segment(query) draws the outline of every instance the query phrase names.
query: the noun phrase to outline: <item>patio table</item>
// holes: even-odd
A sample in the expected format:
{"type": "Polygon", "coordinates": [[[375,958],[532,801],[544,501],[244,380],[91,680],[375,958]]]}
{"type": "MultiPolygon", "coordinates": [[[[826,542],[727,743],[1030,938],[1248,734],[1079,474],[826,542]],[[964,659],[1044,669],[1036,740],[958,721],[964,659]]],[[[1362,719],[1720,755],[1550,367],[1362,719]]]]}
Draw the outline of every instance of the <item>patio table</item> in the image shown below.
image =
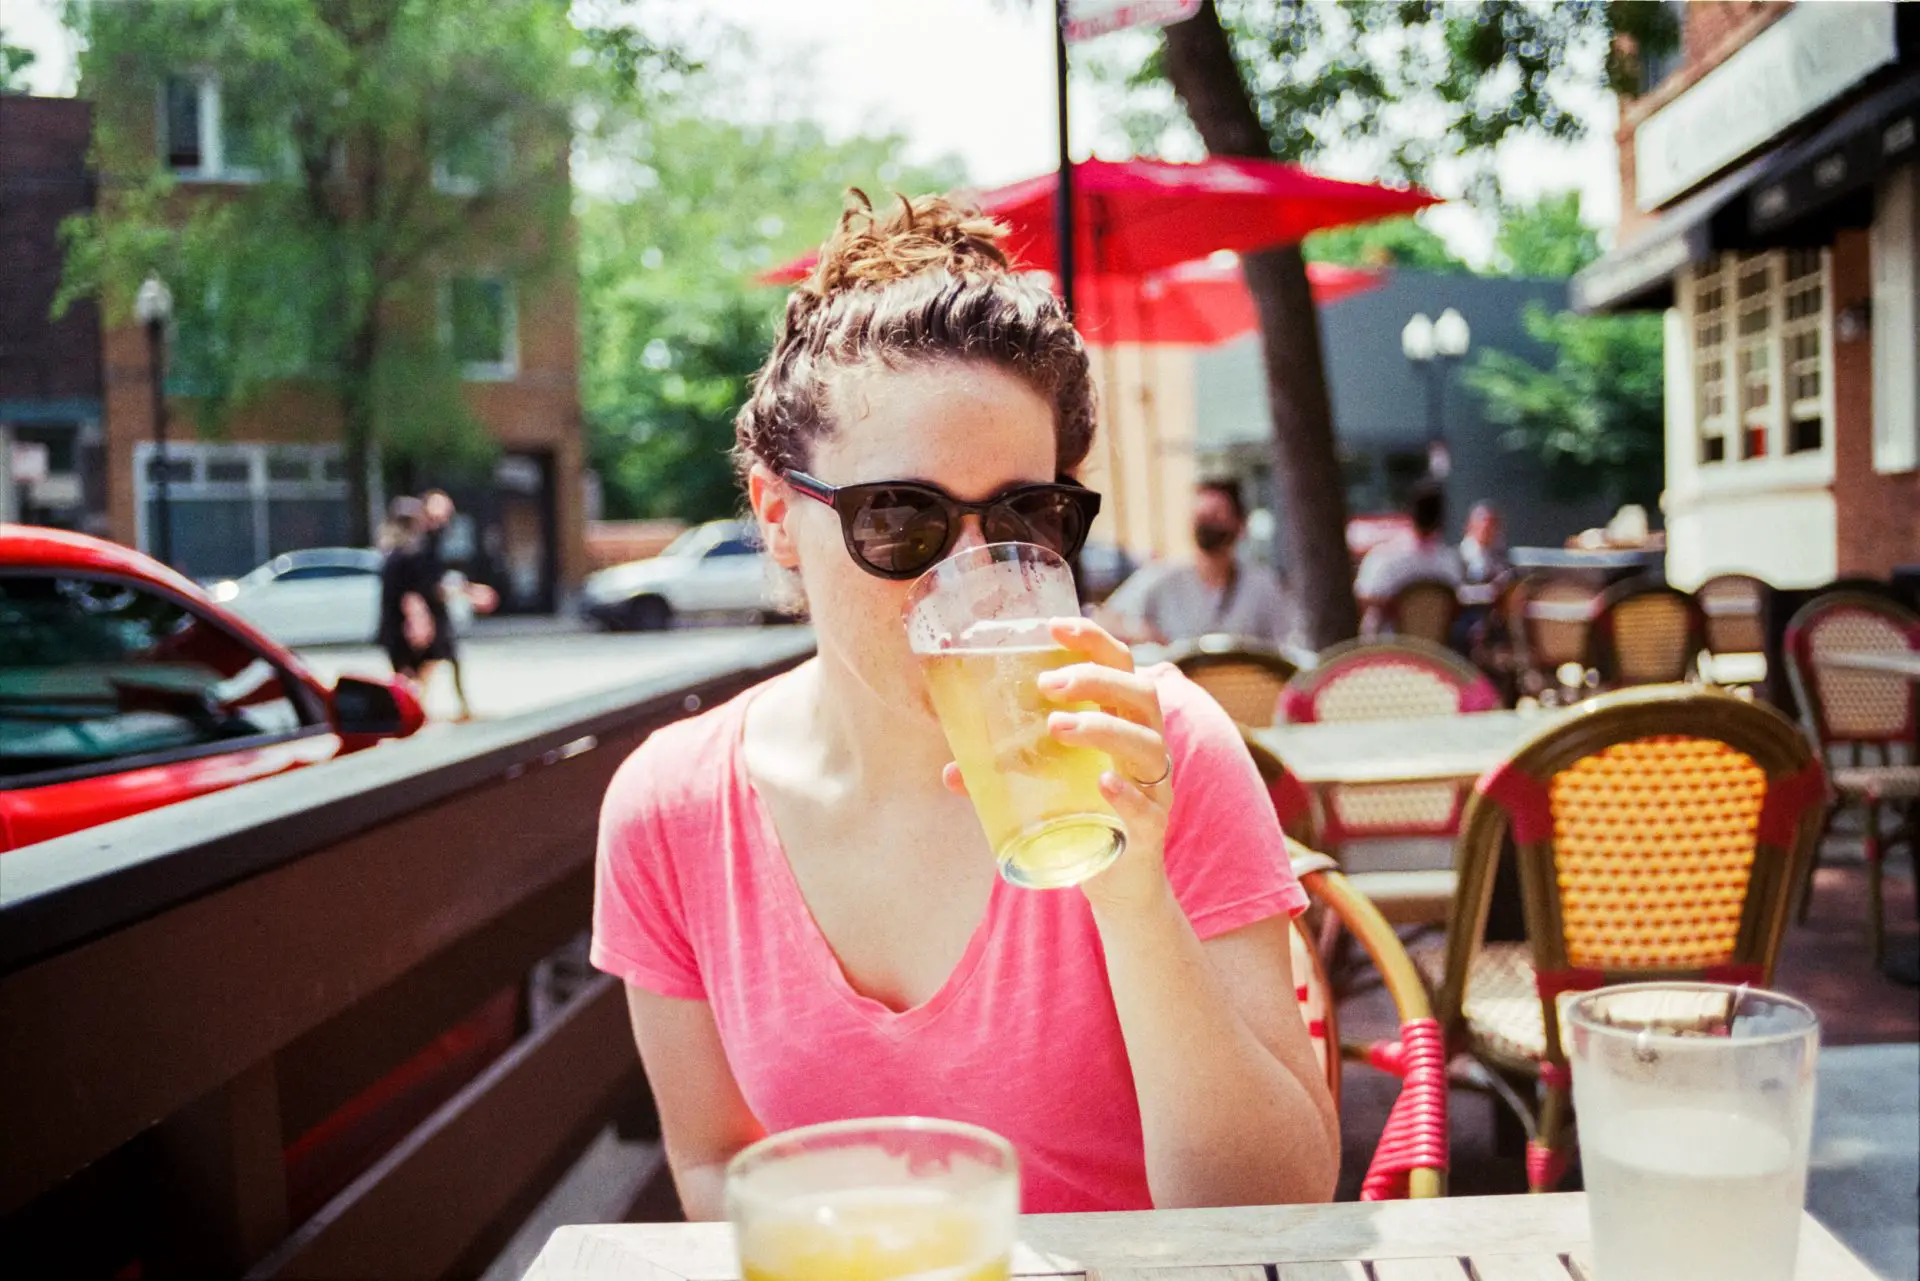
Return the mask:
{"type": "Polygon", "coordinates": [[[1920,650],[1903,652],[1886,651],[1872,652],[1850,652],[1846,651],[1818,654],[1815,660],[1820,666],[1885,673],[1904,677],[1912,681],[1920,682],[1920,650]]]}
{"type": "MultiPolygon", "coordinates": [[[[1133,1281],[1298,1281],[1592,1281],[1586,1193],[1320,1205],[1024,1216],[1011,1272],[1014,1277],[1133,1281]]],[[[738,1281],[732,1231],[726,1224],[565,1226],[554,1232],[525,1281],[738,1281]]],[[[1873,1281],[1874,1274],[1810,1216],[1803,1216],[1796,1281],[1873,1281]]]]}
{"type": "Polygon", "coordinates": [[[1416,782],[1471,781],[1502,762],[1533,735],[1577,712],[1575,708],[1537,708],[1525,710],[1466,713],[1446,716],[1278,725],[1250,731],[1256,742],[1276,754],[1294,776],[1308,787],[1416,782]]]}

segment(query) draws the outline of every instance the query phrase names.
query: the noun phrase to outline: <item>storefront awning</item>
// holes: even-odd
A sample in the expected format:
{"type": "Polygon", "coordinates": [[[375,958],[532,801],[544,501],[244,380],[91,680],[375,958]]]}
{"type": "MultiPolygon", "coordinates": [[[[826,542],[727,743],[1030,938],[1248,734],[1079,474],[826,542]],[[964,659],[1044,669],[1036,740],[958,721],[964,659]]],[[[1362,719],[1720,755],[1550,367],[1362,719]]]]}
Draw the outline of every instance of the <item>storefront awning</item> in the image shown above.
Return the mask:
{"type": "MultiPolygon", "coordinates": [[[[1868,190],[1883,173],[1920,155],[1920,71],[1913,72],[1852,105],[1807,139],[1772,158],[1763,180],[1755,184],[1744,200],[1747,229],[1754,236],[1775,236],[1807,220],[1832,221],[1846,197],[1868,190]]],[[[1870,221],[1871,210],[1865,207],[1842,224],[1870,221]]]]}
{"type": "Polygon", "coordinates": [[[1572,309],[1581,314],[1666,307],[1671,301],[1674,272],[1735,245],[1744,209],[1738,199],[1769,170],[1765,160],[1756,160],[1730,173],[1698,193],[1660,213],[1654,226],[1577,273],[1569,283],[1572,309]]]}

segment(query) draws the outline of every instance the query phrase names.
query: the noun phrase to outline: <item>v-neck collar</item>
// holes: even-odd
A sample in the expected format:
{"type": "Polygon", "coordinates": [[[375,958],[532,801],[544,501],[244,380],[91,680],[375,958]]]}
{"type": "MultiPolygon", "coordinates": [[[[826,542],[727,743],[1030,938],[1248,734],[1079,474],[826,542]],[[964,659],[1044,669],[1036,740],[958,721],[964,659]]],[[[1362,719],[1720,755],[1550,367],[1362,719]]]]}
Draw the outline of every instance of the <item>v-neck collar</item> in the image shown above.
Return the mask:
{"type": "Polygon", "coordinates": [[[777,897],[786,923],[809,956],[814,969],[853,1011],[891,1039],[899,1040],[937,1019],[963,992],[977,972],[995,934],[1007,885],[995,874],[985,911],[973,930],[963,954],[940,987],[922,1003],[900,1011],[856,989],[807,904],[778,831],[747,766],[745,744],[746,723],[751,702],[768,686],[760,686],[743,697],[734,739],[733,770],[747,810],[743,820],[757,826],[765,865],[757,870],[766,877],[769,890],[777,897]]]}

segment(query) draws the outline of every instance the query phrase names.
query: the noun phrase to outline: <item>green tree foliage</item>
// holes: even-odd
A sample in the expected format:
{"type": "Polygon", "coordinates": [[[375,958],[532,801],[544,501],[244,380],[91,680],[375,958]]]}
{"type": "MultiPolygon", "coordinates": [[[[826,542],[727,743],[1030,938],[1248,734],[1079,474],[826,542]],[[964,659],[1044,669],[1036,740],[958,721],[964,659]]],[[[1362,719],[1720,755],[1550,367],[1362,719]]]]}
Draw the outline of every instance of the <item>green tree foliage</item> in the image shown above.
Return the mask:
{"type": "Polygon", "coordinates": [[[1513,276],[1567,278],[1601,257],[1598,233],[1582,218],[1580,193],[1575,190],[1543,197],[1529,205],[1502,204],[1494,246],[1495,268],[1500,274],[1513,276]]]}
{"type": "Polygon", "coordinates": [[[0,37],[0,92],[29,92],[27,71],[37,60],[37,55],[30,49],[9,44],[0,37]]]}
{"type": "Polygon", "coordinates": [[[568,268],[569,157],[584,119],[607,131],[627,121],[686,67],[631,25],[632,6],[558,5],[549,0],[138,0],[109,4],[69,0],[66,19],[84,36],[80,92],[98,101],[95,159],[104,194],[96,212],[71,222],[64,301],[96,293],[113,319],[125,319],[134,287],[150,271],[168,280],[177,302],[180,358],[174,372],[209,429],[292,382],[302,387],[296,426],[345,441],[356,528],[368,528],[368,465],[396,453],[423,456],[487,448],[466,409],[460,370],[446,342],[449,282],[475,271],[510,283],[523,309],[537,304],[542,284],[568,268]],[[186,182],[156,145],[198,144],[212,118],[224,158],[217,179],[244,168],[246,181],[186,182]]]}
{"type": "Polygon", "coordinates": [[[1463,273],[1470,270],[1467,263],[1458,257],[1440,236],[1411,216],[1312,233],[1303,244],[1305,260],[1359,267],[1402,267],[1414,270],[1441,273],[1463,273]]]}
{"type": "MultiPolygon", "coordinates": [[[[1664,444],[1663,326],[1658,315],[1580,316],[1569,312],[1551,313],[1535,305],[1524,316],[1528,333],[1554,352],[1552,367],[1542,370],[1506,352],[1482,351],[1464,374],[1466,385],[1483,399],[1488,419],[1504,428],[1505,444],[1537,455],[1555,487],[1567,495],[1604,492],[1617,502],[1654,503],[1660,490],[1664,444]]],[[[1543,277],[1568,277],[1600,256],[1597,234],[1582,221],[1577,191],[1545,196],[1530,206],[1504,206],[1495,244],[1496,265],[1507,275],[1543,277]]]]}
{"type": "MultiPolygon", "coordinates": [[[[606,190],[584,201],[579,216],[582,302],[582,384],[592,463],[601,475],[608,516],[710,519],[731,515],[741,502],[731,463],[732,421],[752,374],[766,357],[785,290],[756,281],[756,275],[817,246],[835,226],[847,187],[858,186],[879,200],[890,191],[924,192],[957,186],[963,177],[956,161],[917,169],[902,162],[903,139],[893,135],[832,139],[805,119],[768,122],[727,119],[724,111],[738,77],[775,73],[753,64],[694,77],[673,107],[659,111],[634,133],[633,159],[610,176],[606,190]]],[[[737,45],[733,59],[752,56],[737,45]]]]}
{"type": "Polygon", "coordinates": [[[1529,450],[1541,459],[1558,491],[1568,495],[1604,492],[1616,502],[1656,503],[1662,484],[1664,396],[1662,318],[1646,314],[1594,317],[1550,313],[1536,305],[1529,308],[1524,321],[1529,334],[1555,351],[1552,368],[1542,370],[1506,352],[1485,351],[1462,373],[1467,386],[1484,400],[1487,419],[1505,428],[1504,441],[1512,448],[1529,450]]]}

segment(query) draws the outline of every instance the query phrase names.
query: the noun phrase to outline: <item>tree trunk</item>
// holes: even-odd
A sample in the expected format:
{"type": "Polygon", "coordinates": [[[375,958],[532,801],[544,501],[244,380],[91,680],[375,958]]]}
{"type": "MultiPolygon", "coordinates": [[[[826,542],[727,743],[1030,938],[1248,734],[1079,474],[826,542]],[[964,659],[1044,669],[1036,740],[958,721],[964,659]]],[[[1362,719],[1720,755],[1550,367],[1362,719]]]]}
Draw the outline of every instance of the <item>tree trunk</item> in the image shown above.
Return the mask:
{"type": "MultiPolygon", "coordinates": [[[[1273,456],[1292,561],[1293,586],[1301,612],[1305,642],[1317,649],[1357,635],[1358,619],[1345,533],[1347,518],[1343,475],[1339,464],[1317,320],[1300,247],[1295,244],[1243,256],[1244,273],[1259,319],[1273,433],[1273,456]]],[[[1194,18],[1166,27],[1166,68],[1170,80],[1211,155],[1273,159],[1270,139],[1256,116],[1212,0],[1206,0],[1194,18]]]]}
{"type": "Polygon", "coordinates": [[[344,460],[349,490],[349,533],[355,540],[364,540],[370,545],[377,541],[380,514],[373,511],[371,490],[372,468],[376,459],[375,400],[374,386],[379,344],[378,327],[370,320],[357,325],[347,345],[342,365],[341,399],[344,460]]]}

